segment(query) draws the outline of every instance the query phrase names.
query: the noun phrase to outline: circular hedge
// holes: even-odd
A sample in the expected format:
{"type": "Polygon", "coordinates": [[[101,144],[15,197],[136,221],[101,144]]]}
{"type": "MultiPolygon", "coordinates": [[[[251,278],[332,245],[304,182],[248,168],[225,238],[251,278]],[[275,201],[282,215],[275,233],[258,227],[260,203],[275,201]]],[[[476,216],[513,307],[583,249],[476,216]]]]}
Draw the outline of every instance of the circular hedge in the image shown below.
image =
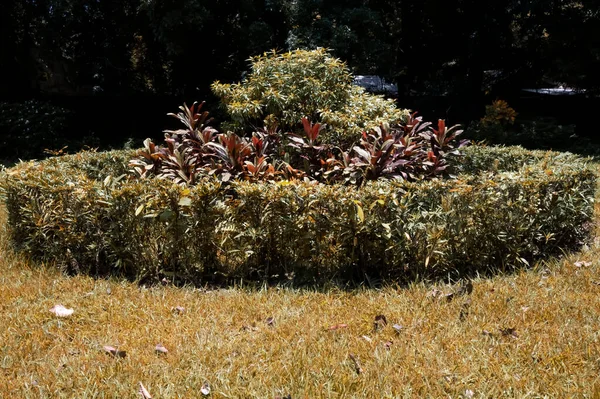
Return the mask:
{"type": "Polygon", "coordinates": [[[196,282],[235,279],[285,279],[322,282],[331,279],[382,278],[391,280],[468,273],[521,266],[579,244],[586,236],[592,216],[596,176],[586,160],[570,154],[524,150],[518,147],[502,148],[472,146],[463,150],[463,156],[451,165],[452,178],[413,182],[397,181],[374,181],[359,187],[292,181],[256,183],[244,182],[221,182],[213,178],[207,178],[190,188],[159,179],[135,179],[127,169],[134,151],[87,152],[36,162],[22,163],[0,174],[0,192],[7,208],[9,235],[15,247],[40,260],[50,260],[71,271],[98,274],[115,273],[138,279],[169,279],[196,282]]]}

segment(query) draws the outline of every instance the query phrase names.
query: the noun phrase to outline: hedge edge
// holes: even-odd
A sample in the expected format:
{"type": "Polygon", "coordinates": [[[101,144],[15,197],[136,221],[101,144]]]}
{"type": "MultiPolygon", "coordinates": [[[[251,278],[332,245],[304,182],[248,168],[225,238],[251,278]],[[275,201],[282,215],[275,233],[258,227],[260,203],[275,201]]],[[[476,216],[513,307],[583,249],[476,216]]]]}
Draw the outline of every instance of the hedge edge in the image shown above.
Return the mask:
{"type": "MultiPolygon", "coordinates": [[[[210,179],[190,189],[157,179],[135,180],[124,175],[131,152],[85,153],[38,162],[24,163],[6,171],[0,179],[1,194],[7,208],[10,237],[16,248],[42,261],[53,261],[69,271],[97,274],[115,273],[142,280],[163,278],[196,282],[245,278],[254,279],[279,278],[321,282],[336,278],[347,280],[368,276],[395,280],[477,272],[518,267],[580,244],[586,236],[592,216],[596,175],[584,159],[552,153],[534,152],[511,148],[505,151],[519,154],[517,163],[530,159],[518,168],[506,161],[506,172],[493,167],[476,174],[461,174],[455,179],[426,181],[415,183],[382,181],[369,184],[361,188],[296,182],[257,184],[242,182],[223,184],[210,179]]],[[[462,165],[477,165],[475,158],[487,159],[499,150],[480,148],[468,151],[462,165]]]]}

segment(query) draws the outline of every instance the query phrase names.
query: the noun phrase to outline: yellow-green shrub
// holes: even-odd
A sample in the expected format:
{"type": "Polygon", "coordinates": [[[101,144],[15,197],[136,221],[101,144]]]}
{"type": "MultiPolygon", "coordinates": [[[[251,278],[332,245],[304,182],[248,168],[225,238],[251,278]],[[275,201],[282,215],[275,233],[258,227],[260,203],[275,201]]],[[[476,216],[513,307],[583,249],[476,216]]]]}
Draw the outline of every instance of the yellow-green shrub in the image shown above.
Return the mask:
{"type": "Polygon", "coordinates": [[[323,48],[313,50],[297,50],[280,54],[273,52],[251,58],[251,71],[242,83],[224,84],[217,81],[211,87],[213,91],[220,99],[237,127],[242,128],[261,125],[264,119],[270,124],[277,124],[284,130],[297,127],[302,117],[307,117],[313,122],[327,123],[328,127],[325,137],[334,144],[357,141],[361,131],[379,126],[382,122],[395,123],[409,116],[408,110],[401,110],[396,107],[393,100],[387,100],[382,97],[366,93],[363,89],[352,84],[353,78],[345,63],[333,57],[323,48]]]}
{"type": "MultiPolygon", "coordinates": [[[[143,180],[109,178],[89,165],[105,165],[120,175],[131,154],[126,152],[76,155],[34,163],[24,163],[6,171],[0,178],[2,193],[8,212],[10,233],[15,246],[39,259],[54,260],[67,268],[88,273],[119,273],[142,279],[173,278],[199,282],[214,279],[292,277],[305,281],[374,277],[396,279],[514,267],[578,244],[585,236],[592,213],[596,176],[581,158],[570,157],[568,163],[557,153],[538,154],[518,149],[509,149],[538,160],[504,172],[501,167],[472,174],[460,174],[456,180],[433,180],[413,183],[385,181],[371,182],[360,188],[289,181],[266,183],[233,182],[226,185],[211,178],[188,189],[159,179],[143,180]]],[[[479,148],[479,155],[500,150],[479,148]]]]}

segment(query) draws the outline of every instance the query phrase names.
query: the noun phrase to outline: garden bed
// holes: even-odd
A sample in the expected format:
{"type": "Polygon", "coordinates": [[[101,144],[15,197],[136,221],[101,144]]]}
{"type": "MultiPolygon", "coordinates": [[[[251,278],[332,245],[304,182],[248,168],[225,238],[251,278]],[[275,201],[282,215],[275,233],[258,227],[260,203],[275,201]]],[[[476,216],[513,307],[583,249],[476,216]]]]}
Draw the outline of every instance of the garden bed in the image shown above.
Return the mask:
{"type": "Polygon", "coordinates": [[[451,165],[456,178],[414,182],[394,181],[370,182],[361,187],[292,181],[260,183],[228,182],[207,179],[192,187],[186,187],[161,179],[135,179],[128,172],[127,163],[133,151],[89,152],[36,162],[22,163],[6,171],[0,178],[0,185],[8,213],[10,237],[16,248],[39,260],[52,261],[70,271],[104,275],[113,273],[139,279],[189,281],[231,281],[235,279],[284,279],[321,282],[333,279],[351,280],[367,276],[393,280],[481,272],[522,266],[580,244],[588,232],[593,210],[596,175],[585,159],[569,154],[524,150],[520,148],[471,147],[464,149],[464,156],[451,165]]]}

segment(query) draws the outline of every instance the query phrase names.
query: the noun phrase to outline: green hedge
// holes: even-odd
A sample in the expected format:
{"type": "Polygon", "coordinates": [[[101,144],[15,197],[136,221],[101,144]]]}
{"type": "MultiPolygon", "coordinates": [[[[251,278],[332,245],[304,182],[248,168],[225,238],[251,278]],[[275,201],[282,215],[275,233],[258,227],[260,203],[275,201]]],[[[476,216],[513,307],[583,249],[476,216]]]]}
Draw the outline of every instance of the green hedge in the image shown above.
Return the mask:
{"type": "Polygon", "coordinates": [[[234,182],[227,185],[211,180],[188,189],[159,179],[137,180],[124,176],[132,152],[84,153],[33,163],[24,163],[6,171],[0,178],[0,185],[7,209],[10,235],[15,246],[38,259],[55,261],[73,271],[104,274],[117,273],[140,279],[173,278],[197,282],[215,279],[252,278],[296,278],[300,281],[373,277],[400,278],[426,277],[515,267],[579,244],[586,234],[592,216],[596,177],[586,160],[569,155],[526,151],[519,148],[479,148],[466,149],[464,159],[454,167],[459,174],[457,179],[435,180],[415,183],[379,181],[360,188],[299,182],[259,183],[234,182]]]}

